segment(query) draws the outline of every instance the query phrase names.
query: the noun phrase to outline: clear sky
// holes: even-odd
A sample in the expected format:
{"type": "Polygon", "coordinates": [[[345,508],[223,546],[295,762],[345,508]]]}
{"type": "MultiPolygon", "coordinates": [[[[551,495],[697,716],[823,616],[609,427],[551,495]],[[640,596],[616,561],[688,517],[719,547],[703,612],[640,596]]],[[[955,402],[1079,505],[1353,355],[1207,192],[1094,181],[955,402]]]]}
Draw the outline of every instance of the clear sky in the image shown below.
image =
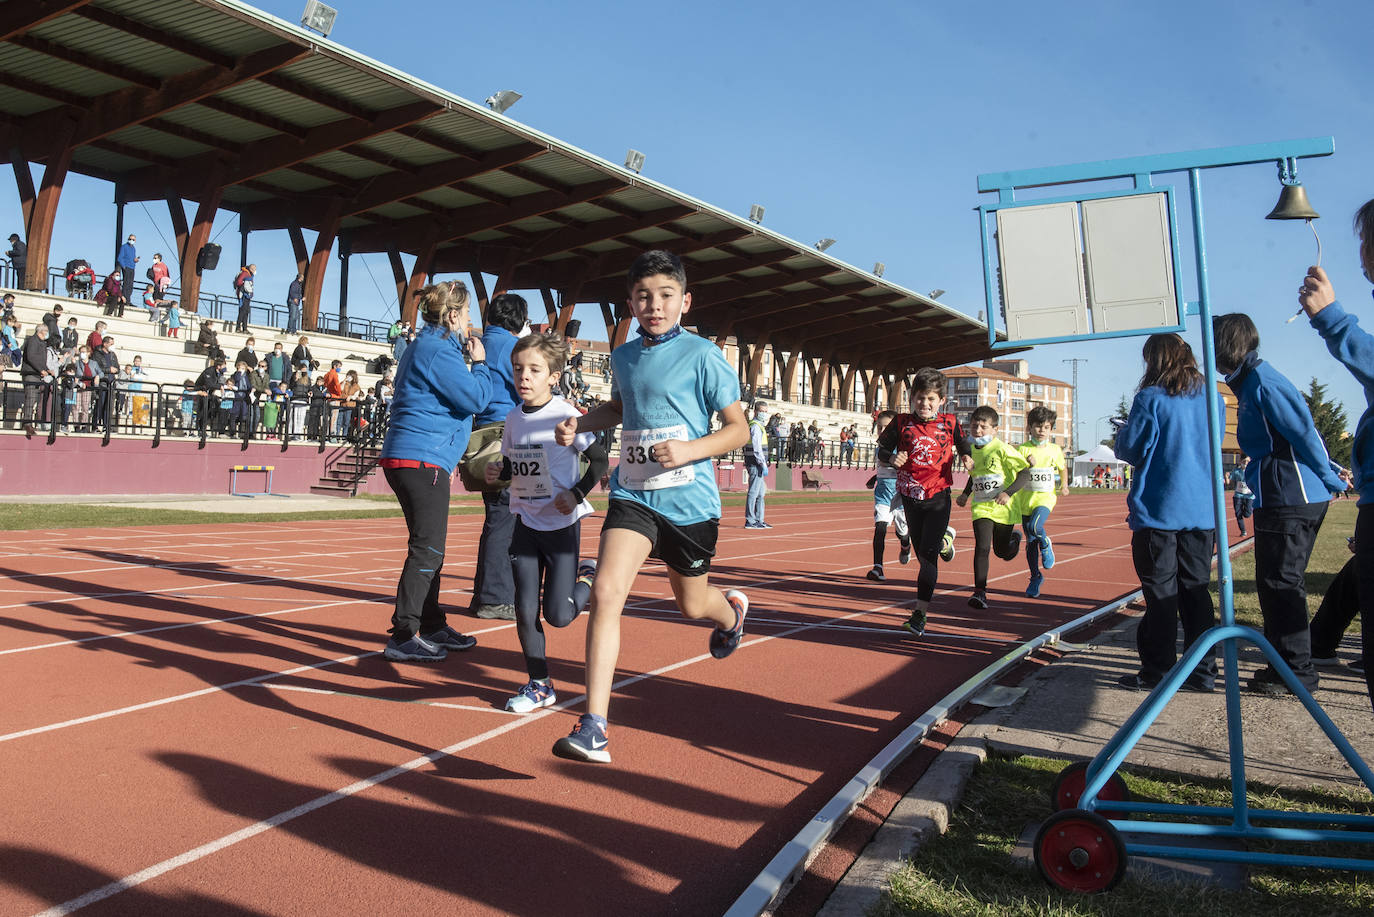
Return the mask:
{"type": "MultiPolygon", "coordinates": [[[[840,4],[797,0],[702,0],[689,4],[610,0],[515,0],[486,4],[414,0],[334,0],[340,15],[330,39],[477,102],[500,88],[524,93],[508,116],[618,164],[630,146],[646,153],[645,176],[743,216],[754,202],[766,206],[765,225],[807,244],[827,235],[839,240],[829,253],[864,269],[885,261],[886,278],[921,292],[944,288],[943,303],[975,316],[984,304],[975,179],[978,173],[1317,136],[1335,136],[1336,155],[1300,165],[1324,245],[1323,260],[1343,301],[1370,322],[1369,284],[1361,276],[1350,216],[1374,191],[1373,3],[1368,0],[1181,0],[946,3],[892,0],[840,4]]],[[[1358,386],[1327,354],[1305,320],[1283,323],[1296,309],[1297,286],[1317,250],[1304,224],[1263,221],[1280,190],[1272,165],[1204,172],[1202,180],[1214,311],[1249,311],[1261,330],[1263,356],[1303,387],[1314,374],[1346,405],[1352,430],[1365,402],[1358,386]]],[[[1040,347],[1029,354],[1033,373],[1069,379],[1068,358],[1080,358],[1080,435],[1086,446],[1108,432],[1102,419],[1139,381],[1141,337],[1122,341],[1040,347]]],[[[71,179],[60,204],[53,261],[85,251],[100,271],[112,260],[114,215],[109,184],[71,179]]],[[[350,279],[350,314],[370,317],[395,313],[385,257],[355,258],[350,279]]],[[[282,301],[294,268],[284,232],[253,234],[249,257],[260,265],[259,296],[282,301]]],[[[129,205],[125,228],[138,233],[140,254],[172,248],[165,204],[129,205]]],[[[215,224],[228,261],[237,260],[237,225],[227,212],[215,224]]],[[[260,9],[297,23],[304,0],[263,0],[260,9]]],[[[0,182],[0,207],[17,226],[19,210],[11,182],[0,182]]],[[[1186,297],[1196,299],[1191,241],[1183,239],[1186,297]]],[[[233,271],[222,263],[205,287],[227,293],[233,271]]],[[[324,308],[336,305],[337,260],[324,293],[324,308]]],[[[584,329],[601,325],[595,307],[587,307],[584,329]]],[[[1186,200],[1186,174],[1171,177],[1186,200]]]]}

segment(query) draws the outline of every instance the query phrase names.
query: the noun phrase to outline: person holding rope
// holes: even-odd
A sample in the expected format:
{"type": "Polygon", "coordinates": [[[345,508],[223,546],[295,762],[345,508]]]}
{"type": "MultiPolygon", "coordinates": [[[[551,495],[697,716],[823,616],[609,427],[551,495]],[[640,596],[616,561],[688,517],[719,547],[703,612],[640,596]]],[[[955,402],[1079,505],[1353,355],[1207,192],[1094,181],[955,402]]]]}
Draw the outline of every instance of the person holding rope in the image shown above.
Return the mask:
{"type": "Polygon", "coordinates": [[[400,502],[409,532],[408,549],[397,587],[395,607],[384,655],[388,660],[434,663],[444,660],[449,650],[468,650],[478,641],[449,627],[439,597],[448,523],[451,477],[470,435],[473,415],[489,404],[493,382],[481,341],[463,334],[469,323],[469,297],[465,285],[446,282],[425,287],[419,294],[418,308],[426,323],[398,369],[388,431],[383,445],[381,464],[386,479],[400,502]],[[470,370],[464,357],[465,353],[474,360],[470,370]]]}

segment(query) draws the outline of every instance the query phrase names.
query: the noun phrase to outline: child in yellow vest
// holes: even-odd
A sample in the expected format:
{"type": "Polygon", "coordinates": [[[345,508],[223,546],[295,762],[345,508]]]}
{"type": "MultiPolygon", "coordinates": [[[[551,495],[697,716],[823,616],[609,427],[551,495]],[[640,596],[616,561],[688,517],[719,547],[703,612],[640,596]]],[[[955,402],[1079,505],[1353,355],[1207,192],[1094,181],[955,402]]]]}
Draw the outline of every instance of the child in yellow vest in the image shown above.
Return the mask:
{"type": "Polygon", "coordinates": [[[965,506],[972,495],[972,513],[975,542],[974,561],[974,591],[968,602],[971,607],[982,609],[987,608],[986,589],[990,550],[1003,560],[1016,559],[1022,537],[1013,524],[1019,521],[1019,516],[1014,516],[1013,497],[1025,483],[1024,477],[1018,478],[1029,467],[1021,454],[998,439],[995,434],[999,420],[997,412],[985,404],[976,408],[970,416],[973,470],[964,491],[957,499],[958,506],[965,506]]]}
{"type": "Polygon", "coordinates": [[[1028,441],[1017,447],[1029,464],[1029,481],[1017,495],[1016,502],[1026,539],[1026,557],[1031,577],[1025,595],[1033,598],[1038,596],[1043,582],[1042,568],[1047,570],[1053,567],[1055,558],[1050,539],[1045,530],[1045,523],[1057,502],[1057,496],[1067,496],[1069,492],[1065,458],[1060,446],[1049,441],[1057,418],[1056,412],[1044,406],[1036,406],[1029,411],[1027,417],[1028,441]]]}

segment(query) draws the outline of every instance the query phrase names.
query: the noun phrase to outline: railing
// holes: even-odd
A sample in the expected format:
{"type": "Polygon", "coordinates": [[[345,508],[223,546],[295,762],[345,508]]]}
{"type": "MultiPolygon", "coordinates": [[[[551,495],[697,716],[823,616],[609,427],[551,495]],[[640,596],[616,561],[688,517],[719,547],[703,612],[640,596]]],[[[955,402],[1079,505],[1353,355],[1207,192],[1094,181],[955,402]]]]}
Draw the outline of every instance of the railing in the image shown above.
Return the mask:
{"type": "Polygon", "coordinates": [[[291,442],[316,443],[322,451],[330,440],[371,447],[383,440],[388,420],[386,407],[370,396],[359,398],[352,408],[318,395],[296,396],[222,390],[207,392],[149,382],[99,381],[87,388],[68,375],[55,382],[0,380],[0,423],[10,430],[30,426],[45,433],[50,445],[60,433],[100,433],[105,445],[114,436],[151,436],[155,448],[164,436],[198,439],[203,446],[210,438],[237,440],[246,445],[252,441],[279,441],[284,452],[291,442]]]}

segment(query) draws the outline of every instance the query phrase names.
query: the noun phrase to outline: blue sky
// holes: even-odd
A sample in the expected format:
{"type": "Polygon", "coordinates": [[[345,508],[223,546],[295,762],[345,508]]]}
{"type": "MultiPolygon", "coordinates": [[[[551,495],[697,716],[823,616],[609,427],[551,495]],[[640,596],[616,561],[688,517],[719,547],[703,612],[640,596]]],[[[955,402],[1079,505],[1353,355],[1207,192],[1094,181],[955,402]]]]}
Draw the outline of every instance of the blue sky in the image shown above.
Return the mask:
{"type": "MultiPolygon", "coordinates": [[[[767,226],[804,242],[834,236],[831,254],[864,269],[883,260],[887,279],[922,292],[941,287],[945,304],[975,316],[984,303],[975,178],[978,173],[1315,136],[1335,136],[1336,156],[1302,163],[1300,175],[1318,212],[1326,265],[1344,302],[1370,316],[1369,284],[1361,277],[1350,215],[1374,193],[1374,67],[1369,64],[1374,5],[1364,0],[1154,2],[979,3],[887,2],[817,3],[810,0],[692,3],[508,0],[499,4],[455,4],[436,0],[338,1],[339,18],[330,39],[473,100],[507,88],[525,94],[507,115],[618,164],[630,146],[646,153],[644,175],[738,214],[762,203],[767,226]]],[[[1304,224],[1265,222],[1279,190],[1272,165],[1204,172],[1203,191],[1214,311],[1249,311],[1261,330],[1263,355],[1302,386],[1315,374],[1345,403],[1353,425],[1364,405],[1358,385],[1329,357],[1303,318],[1289,325],[1299,281],[1317,252],[1304,224]]],[[[1029,353],[1033,373],[1069,379],[1066,359],[1080,357],[1080,433],[1085,444],[1108,431],[1100,421],[1139,380],[1141,339],[1041,347],[1029,353]]],[[[99,268],[112,250],[114,215],[109,184],[72,178],[60,203],[53,261],[90,251],[99,268]]],[[[385,257],[369,256],[350,275],[350,313],[380,318],[394,300],[385,257]]],[[[281,300],[293,269],[285,235],[253,235],[249,257],[260,265],[260,295],[281,300]]],[[[171,248],[165,205],[130,205],[125,227],[138,233],[141,254],[171,248]]],[[[229,261],[237,258],[238,236],[231,214],[215,224],[229,261]]],[[[303,0],[257,4],[292,23],[298,21],[303,0]]],[[[17,226],[19,210],[11,182],[1,182],[0,204],[17,226]]],[[[1195,299],[1190,241],[1185,238],[1185,290],[1195,299]]],[[[337,261],[331,266],[324,304],[337,303],[337,261]]],[[[207,276],[207,288],[229,287],[230,271],[207,276]]],[[[600,325],[594,306],[587,308],[583,327],[600,325]]],[[[1186,195],[1186,175],[1172,180],[1186,195]]]]}

